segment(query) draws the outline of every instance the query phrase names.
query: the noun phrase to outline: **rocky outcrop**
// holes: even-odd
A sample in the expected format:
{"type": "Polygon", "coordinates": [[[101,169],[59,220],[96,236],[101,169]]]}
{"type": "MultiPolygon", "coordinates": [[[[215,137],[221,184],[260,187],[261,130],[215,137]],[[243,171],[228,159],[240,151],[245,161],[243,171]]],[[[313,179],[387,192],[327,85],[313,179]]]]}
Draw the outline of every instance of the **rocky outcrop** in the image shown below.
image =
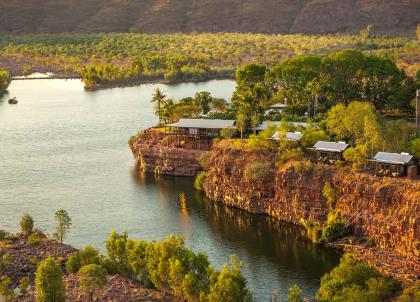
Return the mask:
{"type": "Polygon", "coordinates": [[[153,129],[149,129],[138,135],[131,143],[130,146],[134,155],[138,162],[139,170],[151,173],[181,176],[195,176],[202,168],[197,159],[204,151],[191,149],[180,148],[178,142],[160,131],[153,129]]]}
{"type": "MultiPolygon", "coordinates": [[[[353,227],[355,236],[374,244],[374,249],[366,250],[366,255],[377,255],[377,258],[370,256],[374,265],[385,272],[391,274],[396,270],[404,271],[406,280],[416,280],[420,275],[420,199],[420,182],[404,179],[380,178],[366,174],[356,173],[334,166],[319,165],[308,162],[291,162],[274,168],[275,152],[266,149],[256,150],[243,150],[226,146],[217,146],[213,149],[204,189],[206,196],[210,199],[253,212],[267,214],[287,222],[303,225],[308,220],[324,223],[331,208],[323,194],[324,183],[330,183],[337,197],[333,206],[353,227]],[[256,162],[271,162],[273,166],[265,171],[265,177],[270,180],[259,183],[246,181],[244,175],[247,165],[256,162]],[[374,259],[388,259],[375,264],[374,259]],[[385,267],[379,267],[381,263],[385,267]]],[[[363,252],[358,251],[358,255],[363,256],[363,252]]]]}

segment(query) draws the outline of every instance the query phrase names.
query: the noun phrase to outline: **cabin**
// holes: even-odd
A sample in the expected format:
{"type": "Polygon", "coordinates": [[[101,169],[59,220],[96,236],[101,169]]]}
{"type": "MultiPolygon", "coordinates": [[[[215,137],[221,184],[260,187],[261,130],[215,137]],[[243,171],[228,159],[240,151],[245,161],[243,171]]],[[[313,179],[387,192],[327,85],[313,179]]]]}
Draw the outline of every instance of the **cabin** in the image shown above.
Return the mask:
{"type": "Polygon", "coordinates": [[[204,119],[190,119],[182,118],[176,123],[165,125],[165,133],[167,134],[177,141],[177,146],[190,149],[207,150],[211,149],[212,140],[215,138],[220,136],[220,132],[224,129],[231,128],[235,128],[236,120],[204,119]]]}
{"type": "Polygon", "coordinates": [[[297,131],[295,132],[287,132],[283,138],[280,131],[277,131],[268,139],[274,141],[279,141],[283,139],[288,141],[292,141],[299,142],[302,137],[302,133],[297,131]]]}
{"type": "Polygon", "coordinates": [[[407,153],[400,153],[378,152],[373,159],[367,160],[367,171],[378,176],[401,177],[409,176],[415,178],[418,173],[418,163],[415,157],[407,153]]]}
{"type": "Polygon", "coordinates": [[[284,110],[288,105],[285,103],[278,103],[271,105],[265,112],[265,114],[269,114],[274,112],[278,112],[278,113],[282,114],[284,110]]]}
{"type": "MultiPolygon", "coordinates": [[[[272,126],[280,127],[281,125],[281,121],[263,121],[261,124],[260,123],[256,129],[257,133],[258,132],[265,130],[267,127],[272,126]]],[[[301,127],[303,128],[307,128],[310,124],[305,122],[287,122],[289,123],[295,127],[297,128],[301,127]]],[[[313,125],[316,127],[316,126],[314,123],[313,125]]]]}
{"type": "Polygon", "coordinates": [[[339,160],[344,160],[343,154],[346,149],[349,148],[349,144],[342,142],[319,141],[311,148],[307,148],[305,151],[309,159],[314,162],[326,163],[327,164],[332,164],[339,160]]]}

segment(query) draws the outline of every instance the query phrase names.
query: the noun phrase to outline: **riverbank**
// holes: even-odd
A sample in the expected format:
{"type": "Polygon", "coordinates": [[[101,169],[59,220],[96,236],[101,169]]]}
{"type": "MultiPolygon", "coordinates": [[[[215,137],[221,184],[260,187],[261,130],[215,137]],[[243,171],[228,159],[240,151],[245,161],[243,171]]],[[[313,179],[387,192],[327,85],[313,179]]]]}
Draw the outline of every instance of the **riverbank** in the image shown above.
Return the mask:
{"type": "MultiPolygon", "coordinates": [[[[352,235],[329,246],[354,253],[358,259],[368,262],[384,274],[395,277],[408,286],[417,282],[420,275],[420,264],[419,219],[420,182],[404,179],[379,178],[371,175],[356,173],[343,168],[306,162],[291,162],[276,166],[276,152],[269,149],[244,150],[227,140],[214,146],[210,152],[199,151],[195,161],[199,164],[198,157],[205,154],[207,174],[203,187],[204,193],[209,200],[245,210],[252,213],[269,215],[283,221],[305,227],[310,223],[323,227],[327,222],[330,212],[339,212],[352,230],[352,235]],[[332,206],[324,195],[323,190],[326,183],[329,183],[336,197],[332,206]],[[244,177],[244,173],[258,163],[265,164],[259,169],[255,170],[251,178],[244,177]]],[[[180,148],[167,144],[164,134],[146,134],[138,136],[131,144],[133,152],[140,163],[142,171],[172,174],[174,170],[162,168],[182,166],[182,154],[197,151],[180,148]],[[175,157],[166,156],[168,153],[175,157]]],[[[198,173],[195,166],[191,173],[198,173]]]]}

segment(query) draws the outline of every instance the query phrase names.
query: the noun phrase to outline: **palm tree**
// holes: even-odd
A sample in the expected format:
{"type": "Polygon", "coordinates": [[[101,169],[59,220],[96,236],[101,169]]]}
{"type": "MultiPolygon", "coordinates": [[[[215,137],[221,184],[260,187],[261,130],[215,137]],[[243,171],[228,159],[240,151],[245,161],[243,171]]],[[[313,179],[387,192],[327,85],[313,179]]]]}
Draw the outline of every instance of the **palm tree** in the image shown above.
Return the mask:
{"type": "Polygon", "coordinates": [[[165,100],[166,96],[163,91],[162,91],[158,88],[156,88],[154,94],[153,94],[151,102],[155,104],[154,107],[154,111],[155,115],[157,115],[159,120],[158,125],[161,126],[162,115],[162,111],[161,108],[163,107],[165,100]]]}

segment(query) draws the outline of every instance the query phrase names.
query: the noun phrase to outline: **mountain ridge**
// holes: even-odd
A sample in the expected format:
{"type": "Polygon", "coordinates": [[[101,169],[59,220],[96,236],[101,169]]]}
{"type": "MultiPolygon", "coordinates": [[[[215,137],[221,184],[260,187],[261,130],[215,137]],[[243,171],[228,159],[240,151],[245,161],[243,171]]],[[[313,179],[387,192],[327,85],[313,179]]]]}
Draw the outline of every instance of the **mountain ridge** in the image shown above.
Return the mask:
{"type": "Polygon", "coordinates": [[[357,33],[371,23],[377,33],[393,35],[414,35],[416,24],[420,23],[420,0],[403,0],[397,1],[373,0],[242,0],[78,0],[0,0],[0,34],[8,34],[78,32],[131,32],[154,33],[189,32],[230,32],[280,34],[292,34],[296,33],[311,34],[357,33]]]}

